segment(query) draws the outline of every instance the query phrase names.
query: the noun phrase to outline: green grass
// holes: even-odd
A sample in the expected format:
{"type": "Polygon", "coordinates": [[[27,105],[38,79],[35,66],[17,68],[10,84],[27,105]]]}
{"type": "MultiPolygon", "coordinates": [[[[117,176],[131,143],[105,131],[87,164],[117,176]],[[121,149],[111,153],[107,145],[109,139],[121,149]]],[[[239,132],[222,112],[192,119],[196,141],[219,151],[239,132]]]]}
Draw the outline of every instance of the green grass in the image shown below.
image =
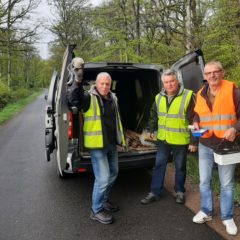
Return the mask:
{"type": "Polygon", "coordinates": [[[189,176],[191,181],[194,183],[198,183],[199,182],[199,178],[198,161],[197,156],[191,154],[191,156],[189,153],[187,163],[187,170],[188,176],[189,176]]]}
{"type": "Polygon", "coordinates": [[[36,99],[43,91],[44,90],[40,90],[33,93],[27,97],[23,99],[16,101],[18,102],[8,104],[6,107],[1,110],[0,111],[0,125],[1,125],[13,117],[19,112],[27,105],[36,99]]]}
{"type": "MultiPolygon", "coordinates": [[[[187,164],[187,168],[188,176],[192,182],[198,184],[199,182],[199,177],[198,164],[198,160],[197,156],[193,155],[189,155],[188,158],[187,164]]],[[[217,168],[214,168],[213,171],[212,179],[212,183],[213,191],[215,195],[220,195],[220,184],[219,179],[218,172],[217,168]]],[[[236,178],[235,181],[235,191],[234,200],[236,203],[240,203],[240,185],[239,180],[238,182],[236,178]]]]}

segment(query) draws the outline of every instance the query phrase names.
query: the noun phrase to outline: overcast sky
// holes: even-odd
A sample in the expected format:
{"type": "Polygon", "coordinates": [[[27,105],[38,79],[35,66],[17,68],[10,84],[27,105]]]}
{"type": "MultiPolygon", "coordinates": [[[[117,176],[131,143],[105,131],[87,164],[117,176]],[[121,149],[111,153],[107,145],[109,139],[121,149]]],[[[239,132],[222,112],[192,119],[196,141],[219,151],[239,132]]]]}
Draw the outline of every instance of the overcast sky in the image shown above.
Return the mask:
{"type": "MultiPolygon", "coordinates": [[[[47,59],[49,57],[48,50],[48,44],[49,42],[54,40],[53,36],[49,31],[44,28],[43,27],[40,31],[38,43],[36,45],[39,50],[40,55],[43,59],[47,59]]],[[[47,0],[41,0],[41,1],[37,9],[35,9],[34,13],[35,17],[34,17],[37,21],[41,19],[46,23],[49,19],[53,18],[53,15],[47,3],[47,0]]],[[[94,6],[99,4],[104,0],[92,0],[90,1],[94,6]]]]}

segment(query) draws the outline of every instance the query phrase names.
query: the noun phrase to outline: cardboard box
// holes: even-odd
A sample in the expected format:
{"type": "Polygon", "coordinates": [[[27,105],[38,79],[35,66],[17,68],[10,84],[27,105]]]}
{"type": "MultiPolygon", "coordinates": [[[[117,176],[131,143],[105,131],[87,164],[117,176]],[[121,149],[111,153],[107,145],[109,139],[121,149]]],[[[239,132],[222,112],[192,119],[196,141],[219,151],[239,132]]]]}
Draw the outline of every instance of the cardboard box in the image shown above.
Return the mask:
{"type": "Polygon", "coordinates": [[[217,164],[222,165],[227,165],[231,164],[240,163],[240,152],[234,152],[230,153],[232,152],[226,153],[224,155],[224,152],[220,153],[215,153],[214,151],[214,159],[217,164]]]}

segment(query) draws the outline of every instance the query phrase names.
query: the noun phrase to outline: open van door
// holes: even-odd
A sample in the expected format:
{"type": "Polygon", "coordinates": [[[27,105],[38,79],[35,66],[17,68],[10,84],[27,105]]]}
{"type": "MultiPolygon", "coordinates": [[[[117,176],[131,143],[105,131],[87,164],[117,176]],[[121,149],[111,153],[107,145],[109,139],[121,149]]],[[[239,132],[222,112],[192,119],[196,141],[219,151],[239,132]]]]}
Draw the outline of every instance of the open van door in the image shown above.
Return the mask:
{"type": "Polygon", "coordinates": [[[62,69],[57,91],[56,100],[56,112],[55,116],[56,124],[56,129],[55,133],[57,148],[57,159],[59,175],[60,177],[64,177],[64,173],[63,171],[66,167],[67,160],[68,140],[69,115],[69,108],[68,108],[66,99],[67,95],[67,83],[69,75],[68,69],[68,65],[69,65],[73,57],[73,51],[75,47],[75,45],[69,45],[66,49],[65,53],[64,53],[62,69]]]}
{"type": "Polygon", "coordinates": [[[201,50],[197,50],[195,51],[190,53],[186,55],[173,64],[171,68],[173,70],[176,72],[179,80],[184,86],[184,88],[193,90],[196,93],[202,86],[204,82],[203,72],[204,70],[204,61],[203,54],[201,50]]]}
{"type": "Polygon", "coordinates": [[[54,134],[56,128],[55,119],[54,114],[55,116],[55,112],[56,104],[55,106],[56,91],[59,78],[59,77],[56,71],[54,71],[52,76],[48,92],[46,96],[46,103],[45,122],[45,149],[46,157],[47,161],[50,161],[50,156],[52,152],[53,152],[55,148],[55,144],[56,140],[54,134]]]}

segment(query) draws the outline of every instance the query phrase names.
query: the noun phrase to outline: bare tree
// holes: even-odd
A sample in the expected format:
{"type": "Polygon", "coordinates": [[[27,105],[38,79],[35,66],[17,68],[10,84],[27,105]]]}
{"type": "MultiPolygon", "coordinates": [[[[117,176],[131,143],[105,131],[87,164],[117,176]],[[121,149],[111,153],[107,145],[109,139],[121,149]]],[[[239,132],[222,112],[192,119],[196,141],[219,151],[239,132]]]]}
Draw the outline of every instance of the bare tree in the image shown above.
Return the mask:
{"type": "Polygon", "coordinates": [[[31,44],[33,43],[26,40],[36,35],[37,26],[34,26],[32,29],[23,22],[29,18],[29,13],[39,4],[39,0],[7,0],[0,2],[0,26],[1,36],[0,42],[2,46],[6,48],[7,62],[7,72],[8,86],[11,87],[11,63],[12,53],[14,49],[18,48],[23,44],[31,44]]]}
{"type": "Polygon", "coordinates": [[[85,24],[84,19],[86,16],[84,15],[84,11],[86,7],[86,2],[87,4],[88,0],[48,0],[49,5],[54,7],[55,8],[56,18],[55,23],[54,21],[50,30],[53,33],[57,36],[57,40],[65,47],[69,44],[81,40],[84,36],[84,28],[83,30],[85,24]]]}

